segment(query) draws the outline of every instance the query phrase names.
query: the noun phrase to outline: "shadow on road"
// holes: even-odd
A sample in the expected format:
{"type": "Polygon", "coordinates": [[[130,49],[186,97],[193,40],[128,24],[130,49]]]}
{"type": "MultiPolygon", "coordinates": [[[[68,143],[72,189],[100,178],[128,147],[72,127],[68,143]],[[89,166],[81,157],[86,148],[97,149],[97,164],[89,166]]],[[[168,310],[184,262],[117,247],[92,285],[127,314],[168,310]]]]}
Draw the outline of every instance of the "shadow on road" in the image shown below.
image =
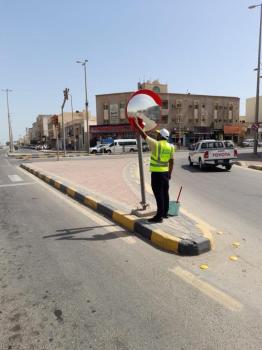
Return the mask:
{"type": "Polygon", "coordinates": [[[56,240],[75,240],[96,241],[101,241],[115,239],[121,237],[125,237],[127,236],[126,231],[122,230],[123,231],[118,231],[110,232],[103,234],[96,234],[91,237],[75,237],[74,235],[78,234],[79,233],[84,233],[95,229],[99,229],[103,227],[117,226],[114,224],[111,225],[99,226],[95,226],[78,228],[74,228],[57,230],[58,233],[51,235],[43,236],[43,239],[50,238],[56,238],[56,240]]]}
{"type": "Polygon", "coordinates": [[[181,166],[182,169],[189,171],[193,173],[202,172],[219,173],[224,172],[228,173],[228,171],[226,169],[218,167],[212,167],[212,166],[204,168],[203,170],[200,170],[198,166],[194,166],[186,165],[186,164],[181,166]]]}

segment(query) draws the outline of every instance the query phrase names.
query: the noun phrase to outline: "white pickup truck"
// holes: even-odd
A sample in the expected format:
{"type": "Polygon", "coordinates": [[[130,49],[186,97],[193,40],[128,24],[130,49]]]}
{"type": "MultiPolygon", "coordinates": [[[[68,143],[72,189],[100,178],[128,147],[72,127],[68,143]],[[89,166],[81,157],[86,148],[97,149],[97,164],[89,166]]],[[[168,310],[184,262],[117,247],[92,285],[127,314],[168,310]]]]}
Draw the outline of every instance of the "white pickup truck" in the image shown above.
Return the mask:
{"type": "Polygon", "coordinates": [[[230,170],[237,158],[237,151],[234,147],[233,141],[211,140],[202,140],[195,144],[192,149],[189,153],[188,159],[190,166],[197,164],[201,170],[207,166],[215,166],[220,165],[225,166],[226,170],[230,170]]]}

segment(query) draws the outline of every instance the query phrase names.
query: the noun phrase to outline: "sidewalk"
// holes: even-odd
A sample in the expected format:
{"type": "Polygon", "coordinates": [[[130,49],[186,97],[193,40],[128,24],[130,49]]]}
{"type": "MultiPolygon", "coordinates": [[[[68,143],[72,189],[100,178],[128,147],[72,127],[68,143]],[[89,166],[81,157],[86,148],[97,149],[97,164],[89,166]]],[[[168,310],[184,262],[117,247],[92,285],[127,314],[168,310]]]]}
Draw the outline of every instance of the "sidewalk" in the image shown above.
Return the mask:
{"type": "MultiPolygon", "coordinates": [[[[121,158],[112,156],[108,158],[90,158],[83,160],[66,160],[58,162],[23,163],[21,167],[37,176],[52,186],[73,198],[95,210],[119,224],[123,226],[128,230],[137,233],[150,241],[154,244],[163,249],[184,255],[197,255],[210,250],[210,242],[208,238],[204,237],[202,230],[193,220],[181,213],[176,217],[166,219],[160,224],[151,224],[147,222],[147,218],[142,218],[131,214],[132,209],[136,209],[141,199],[132,187],[132,168],[134,164],[130,167],[133,160],[129,158],[121,158]]],[[[151,209],[155,209],[155,204],[154,202],[151,209]]]]}
{"type": "Polygon", "coordinates": [[[253,154],[253,150],[250,149],[250,152],[246,153],[239,153],[238,156],[238,161],[236,162],[236,166],[237,165],[253,169],[262,171],[262,151],[258,150],[258,154],[256,155],[253,154]]]}

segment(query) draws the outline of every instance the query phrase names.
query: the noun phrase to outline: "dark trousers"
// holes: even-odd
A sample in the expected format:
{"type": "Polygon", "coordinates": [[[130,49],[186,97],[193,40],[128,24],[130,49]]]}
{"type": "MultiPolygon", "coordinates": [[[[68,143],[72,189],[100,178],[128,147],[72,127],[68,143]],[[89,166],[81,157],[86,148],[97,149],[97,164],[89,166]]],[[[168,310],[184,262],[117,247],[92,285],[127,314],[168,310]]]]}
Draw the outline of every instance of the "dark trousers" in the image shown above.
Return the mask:
{"type": "Polygon", "coordinates": [[[167,215],[169,208],[169,177],[168,172],[152,172],[151,175],[151,186],[156,200],[157,206],[157,212],[156,217],[158,218],[162,218],[167,215]]]}

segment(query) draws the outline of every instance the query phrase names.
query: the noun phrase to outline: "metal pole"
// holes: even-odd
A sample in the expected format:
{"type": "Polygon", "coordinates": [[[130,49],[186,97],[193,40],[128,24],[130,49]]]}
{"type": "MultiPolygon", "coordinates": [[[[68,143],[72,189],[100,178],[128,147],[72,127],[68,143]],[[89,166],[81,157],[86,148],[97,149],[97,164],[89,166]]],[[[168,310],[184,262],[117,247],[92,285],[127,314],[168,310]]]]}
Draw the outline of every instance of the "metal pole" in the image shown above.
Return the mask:
{"type": "Polygon", "coordinates": [[[59,143],[58,134],[59,130],[58,132],[59,128],[58,130],[58,125],[55,126],[56,134],[56,140],[57,154],[57,161],[59,161],[59,143]]]}
{"type": "Polygon", "coordinates": [[[65,131],[64,122],[63,109],[63,105],[61,108],[62,122],[63,138],[63,144],[64,152],[64,156],[66,156],[66,150],[65,135],[65,131]]]}
{"type": "Polygon", "coordinates": [[[75,134],[75,130],[73,122],[74,117],[73,112],[73,107],[72,94],[70,94],[71,101],[71,105],[72,119],[73,135],[74,147],[74,151],[76,151],[76,143],[75,134]]]}
{"type": "Polygon", "coordinates": [[[144,174],[143,163],[142,144],[140,135],[138,135],[137,138],[138,155],[139,167],[140,179],[141,189],[141,193],[142,201],[140,202],[142,206],[143,211],[144,210],[147,208],[148,204],[146,203],[145,186],[144,174]]]}
{"type": "Polygon", "coordinates": [[[83,65],[84,67],[85,85],[85,105],[86,123],[87,130],[86,133],[86,148],[88,155],[89,153],[90,141],[89,128],[89,124],[88,107],[87,90],[87,86],[86,69],[86,65],[87,61],[86,59],[83,65]]]}
{"type": "Polygon", "coordinates": [[[89,128],[89,124],[88,107],[87,90],[87,86],[86,69],[86,64],[88,61],[89,60],[86,60],[82,61],[76,61],[76,63],[82,64],[82,65],[84,68],[84,73],[85,91],[85,113],[86,127],[85,144],[87,153],[89,154],[90,148],[90,141],[89,128]]]}
{"type": "Polygon", "coordinates": [[[258,137],[258,131],[259,111],[259,98],[260,78],[260,71],[261,51],[261,41],[262,21],[262,4],[258,5],[259,7],[260,5],[260,18],[259,37],[258,57],[257,74],[257,79],[256,98],[255,117],[255,122],[256,126],[254,138],[254,147],[253,152],[256,156],[257,155],[258,137]]]}
{"type": "Polygon", "coordinates": [[[9,109],[9,101],[8,92],[10,92],[13,90],[7,89],[3,90],[1,90],[6,92],[7,104],[7,113],[8,119],[9,135],[9,146],[10,152],[14,152],[13,136],[11,122],[10,114],[9,109]]]}

